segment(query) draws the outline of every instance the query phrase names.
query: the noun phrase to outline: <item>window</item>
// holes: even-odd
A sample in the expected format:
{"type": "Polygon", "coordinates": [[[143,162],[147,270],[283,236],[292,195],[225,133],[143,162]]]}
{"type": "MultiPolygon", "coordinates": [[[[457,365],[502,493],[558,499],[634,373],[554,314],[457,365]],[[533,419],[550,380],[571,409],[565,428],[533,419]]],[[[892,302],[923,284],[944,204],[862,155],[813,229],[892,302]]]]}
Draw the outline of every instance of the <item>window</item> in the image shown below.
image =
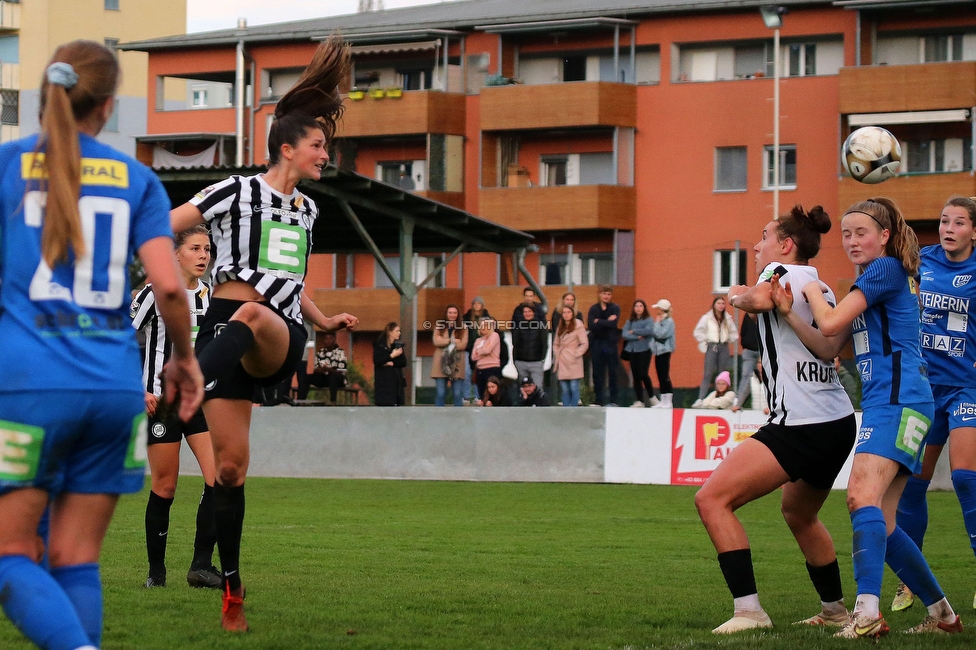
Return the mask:
{"type": "MultiPolygon", "coordinates": [[[[779,188],[796,189],[796,145],[779,145],[779,188]]],[[[765,146],[763,153],[763,162],[764,168],[763,189],[770,189],[774,187],[773,146],[765,146]]]]}
{"type": "Polygon", "coordinates": [[[924,140],[908,140],[903,142],[903,157],[901,169],[917,173],[952,172],[958,172],[972,169],[972,162],[971,137],[924,140]]]}
{"type": "MultiPolygon", "coordinates": [[[[442,257],[433,257],[415,256],[413,266],[413,283],[419,284],[429,276],[441,261],[442,257]]],[[[375,288],[393,288],[392,283],[378,262],[374,262],[375,266],[375,288]]],[[[385,261],[399,282],[400,276],[400,256],[395,256],[385,257],[385,261]]],[[[445,284],[445,269],[443,269],[424,288],[443,288],[445,284]]]]}
{"type": "Polygon", "coordinates": [[[567,185],[567,156],[560,157],[544,157],[542,160],[542,172],[541,185],[546,186],[560,186],[567,185]]]}
{"type": "Polygon", "coordinates": [[[960,33],[956,35],[937,35],[922,37],[921,50],[922,48],[922,62],[934,62],[961,61],[963,58],[963,37],[960,33]]]}
{"type": "Polygon", "coordinates": [[[207,89],[192,89],[192,107],[197,108],[206,107],[208,103],[208,93],[207,89]]]}
{"type": "Polygon", "coordinates": [[[104,0],[104,6],[105,10],[109,10],[120,11],[120,0],[104,0]]]}
{"type": "Polygon", "coordinates": [[[563,59],[563,81],[567,82],[574,81],[586,81],[586,56],[574,56],[572,57],[567,57],[563,59]]]}
{"type": "Polygon", "coordinates": [[[399,71],[402,78],[402,89],[406,91],[413,90],[423,90],[430,89],[432,85],[432,69],[425,69],[423,70],[399,71]]]}
{"type": "Polygon", "coordinates": [[[118,133],[119,131],[119,118],[118,114],[119,106],[119,99],[114,99],[113,109],[111,114],[102,129],[107,132],[118,133]]]}
{"type": "Polygon", "coordinates": [[[747,189],[747,147],[716,147],[715,152],[715,191],[743,191],[747,189]]]}
{"type": "Polygon", "coordinates": [[[7,125],[19,125],[19,91],[15,90],[2,90],[0,93],[0,102],[2,102],[2,106],[0,106],[0,124],[7,125]]]}
{"type": "Polygon", "coordinates": [[[816,45],[811,43],[806,44],[794,44],[789,46],[789,53],[788,76],[808,76],[815,75],[817,71],[816,62],[816,45]]]}
{"type": "Polygon", "coordinates": [[[744,249],[740,249],[737,256],[735,250],[718,250],[714,252],[713,265],[713,292],[720,293],[726,293],[734,284],[743,285],[747,284],[747,266],[748,252],[744,249]]]}
{"type": "Polygon", "coordinates": [[[612,253],[598,253],[571,254],[550,254],[540,255],[540,270],[539,277],[541,286],[562,285],[567,285],[572,276],[572,284],[577,285],[611,284],[615,283],[615,277],[612,253]]]}

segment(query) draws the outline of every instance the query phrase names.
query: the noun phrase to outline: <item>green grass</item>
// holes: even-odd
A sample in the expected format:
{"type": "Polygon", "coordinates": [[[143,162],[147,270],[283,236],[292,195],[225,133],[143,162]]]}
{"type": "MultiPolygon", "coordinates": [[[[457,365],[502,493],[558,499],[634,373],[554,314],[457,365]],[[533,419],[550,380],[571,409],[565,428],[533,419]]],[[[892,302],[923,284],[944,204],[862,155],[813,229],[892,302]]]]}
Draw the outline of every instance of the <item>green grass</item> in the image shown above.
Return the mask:
{"type": "MultiPolygon", "coordinates": [[[[429,649],[588,648],[603,650],[706,647],[780,649],[850,647],[850,641],[835,640],[821,630],[792,628],[789,622],[814,614],[819,604],[800,555],[778,511],[777,494],[740,510],[752,542],[761,599],[777,626],[772,631],[716,638],[708,631],[731,615],[731,603],[711,546],[693,508],[694,489],[663,486],[249,479],[242,573],[248,588],[247,613],[253,632],[231,636],[219,630],[219,593],[188,588],[182,578],[190,560],[197,480],[185,478],[173,510],[168,559],[170,587],[148,591],[141,586],[146,572],[143,524],[145,495],[123,498],[106,542],[103,567],[106,616],[104,648],[192,649],[419,648],[429,649]]],[[[928,558],[947,593],[966,621],[973,620],[974,561],[952,493],[930,494],[931,524],[926,543],[928,558]]],[[[973,632],[945,638],[911,638],[895,633],[920,621],[925,613],[919,603],[909,612],[887,615],[894,632],[881,642],[888,647],[972,648],[973,632]]],[[[823,516],[836,540],[849,603],[855,594],[850,563],[850,527],[841,491],[829,498],[823,516]]],[[[5,618],[0,618],[0,649],[29,649],[5,618]]],[[[888,572],[882,602],[890,603],[895,581],[888,572]]]]}

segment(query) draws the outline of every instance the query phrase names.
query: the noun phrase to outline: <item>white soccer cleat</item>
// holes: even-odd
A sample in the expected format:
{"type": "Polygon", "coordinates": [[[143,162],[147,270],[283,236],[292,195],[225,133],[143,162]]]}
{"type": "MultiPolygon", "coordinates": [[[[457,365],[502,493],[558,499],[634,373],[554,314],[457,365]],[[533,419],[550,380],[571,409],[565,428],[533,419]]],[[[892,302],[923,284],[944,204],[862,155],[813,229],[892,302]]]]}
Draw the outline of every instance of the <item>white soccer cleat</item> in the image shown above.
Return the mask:
{"type": "Polygon", "coordinates": [[[938,634],[950,634],[961,633],[963,630],[963,626],[958,615],[956,615],[954,620],[950,622],[943,621],[930,615],[925,618],[923,622],[905,631],[906,634],[927,634],[931,633],[938,634]]]}
{"type": "MultiPolygon", "coordinates": [[[[891,611],[903,611],[909,609],[914,603],[915,597],[911,590],[903,583],[899,583],[891,606],[891,611]]],[[[976,607],[976,600],[974,600],[974,607],[976,607]]]]}
{"type": "Polygon", "coordinates": [[[838,632],[833,636],[839,638],[847,638],[851,639],[864,638],[878,639],[886,635],[890,630],[884,618],[880,614],[877,618],[873,618],[860,614],[852,615],[848,623],[838,632]]]}
{"type": "Polygon", "coordinates": [[[738,612],[730,619],[721,625],[712,630],[712,634],[730,634],[751,629],[772,628],[773,624],[767,613],[763,610],[757,611],[748,611],[738,612]]]}
{"type": "Polygon", "coordinates": [[[851,617],[849,611],[845,610],[832,613],[822,609],[821,612],[811,617],[795,622],[794,625],[804,625],[830,627],[843,627],[849,623],[851,617]]]}

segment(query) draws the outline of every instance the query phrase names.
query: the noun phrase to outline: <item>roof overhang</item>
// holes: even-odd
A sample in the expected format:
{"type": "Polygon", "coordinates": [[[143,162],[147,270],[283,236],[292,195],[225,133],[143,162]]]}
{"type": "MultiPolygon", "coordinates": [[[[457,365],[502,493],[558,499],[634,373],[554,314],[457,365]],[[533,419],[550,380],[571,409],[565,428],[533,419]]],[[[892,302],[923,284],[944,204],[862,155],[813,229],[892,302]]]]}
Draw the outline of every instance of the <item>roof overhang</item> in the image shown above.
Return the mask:
{"type": "Polygon", "coordinates": [[[832,5],[852,10],[888,9],[901,8],[913,8],[913,9],[948,5],[955,4],[971,4],[972,0],[835,0],[832,5]]]}
{"type": "MultiPolygon", "coordinates": [[[[380,43],[385,42],[392,43],[401,42],[408,45],[411,41],[430,40],[445,38],[459,38],[465,36],[466,32],[446,29],[431,29],[398,30],[369,32],[342,32],[341,37],[346,43],[354,44],[380,43]]],[[[336,32],[320,32],[310,34],[310,39],[314,41],[326,40],[333,36],[336,32]]]]}
{"type": "Polygon", "coordinates": [[[153,144],[168,142],[186,142],[206,140],[207,141],[212,140],[216,141],[221,139],[236,138],[236,134],[233,132],[226,133],[212,132],[193,132],[189,133],[155,134],[136,136],[136,143],[153,144]]]}
{"type": "Polygon", "coordinates": [[[556,29],[575,30],[622,27],[630,28],[638,25],[640,21],[608,17],[594,17],[594,18],[560,19],[526,22],[515,22],[475,26],[476,30],[497,34],[513,34],[549,31],[556,29]]]}
{"type": "Polygon", "coordinates": [[[852,127],[871,125],[920,124],[927,123],[945,123],[970,121],[970,109],[952,109],[950,110],[918,111],[879,113],[848,114],[848,124],[852,127]]]}

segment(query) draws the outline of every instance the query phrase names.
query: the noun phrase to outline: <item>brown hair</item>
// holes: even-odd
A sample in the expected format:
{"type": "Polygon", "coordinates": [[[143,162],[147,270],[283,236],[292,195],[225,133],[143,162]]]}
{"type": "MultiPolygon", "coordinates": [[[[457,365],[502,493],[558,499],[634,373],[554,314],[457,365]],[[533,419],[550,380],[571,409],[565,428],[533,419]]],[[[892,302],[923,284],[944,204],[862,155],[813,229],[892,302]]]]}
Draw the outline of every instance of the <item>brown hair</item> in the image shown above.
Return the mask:
{"type": "Polygon", "coordinates": [[[187,229],[175,235],[175,248],[180,248],[186,241],[189,237],[197,235],[206,235],[209,239],[209,231],[206,226],[199,224],[187,229]]]}
{"type": "Polygon", "coordinates": [[[646,303],[643,299],[638,299],[634,301],[631,314],[630,316],[630,320],[639,320],[646,319],[650,318],[648,307],[646,303]],[[638,316],[636,313],[636,306],[639,302],[644,307],[643,316],[638,316]]]}
{"type": "Polygon", "coordinates": [[[565,333],[574,331],[578,325],[576,316],[574,310],[566,304],[559,308],[559,320],[556,333],[557,336],[561,336],[565,333]],[[562,317],[562,313],[564,309],[569,309],[572,313],[572,318],[568,321],[562,317]]]}
{"type": "Polygon", "coordinates": [[[947,201],[943,208],[948,207],[960,207],[966,210],[972,225],[976,226],[976,200],[972,197],[968,197],[954,196],[947,200],[947,201]]]}
{"type": "MultiPolygon", "coordinates": [[[[41,166],[46,172],[46,180],[39,184],[48,191],[42,236],[42,256],[49,267],[68,258],[69,247],[78,258],[86,253],[78,205],[81,185],[81,157],[77,123],[88,118],[115,94],[119,79],[119,64],[112,52],[102,45],[93,41],[77,40],[57,47],[48,65],[56,63],[69,64],[78,78],[73,84],[50,83],[46,73],[40,88],[40,130],[32,166],[41,166]],[[43,164],[37,156],[43,152],[43,164]]],[[[29,191],[34,183],[28,183],[29,191]]]]}
{"type": "Polygon", "coordinates": [[[281,145],[288,144],[294,146],[304,137],[309,129],[322,129],[328,143],[335,137],[338,122],[343,112],[342,98],[338,86],[348,75],[350,64],[349,48],[340,38],[333,36],[319,45],[310,62],[295,85],[277,103],[268,137],[269,159],[272,166],[279,162],[281,145]]]}
{"type": "Polygon", "coordinates": [[[780,242],[787,238],[792,239],[797,249],[797,260],[807,262],[818,254],[821,247],[821,235],[829,232],[831,225],[830,218],[820,205],[814,206],[808,213],[799,205],[795,205],[790,212],[780,217],[777,221],[777,237],[780,242]]]}
{"type": "Polygon", "coordinates": [[[909,226],[895,203],[890,199],[883,197],[877,197],[853,204],[845,213],[845,217],[849,213],[862,213],[872,218],[880,228],[889,230],[889,238],[884,250],[886,255],[898,259],[911,277],[917,275],[920,263],[918,239],[913,229],[909,226]]]}
{"type": "Polygon", "coordinates": [[[463,322],[461,317],[461,313],[459,308],[455,303],[451,303],[446,306],[444,315],[443,320],[445,324],[445,327],[438,327],[438,329],[447,329],[447,324],[453,322],[454,327],[459,329],[463,328],[463,322]],[[448,317],[448,312],[451,308],[455,309],[458,315],[454,321],[450,321],[448,317]]]}

